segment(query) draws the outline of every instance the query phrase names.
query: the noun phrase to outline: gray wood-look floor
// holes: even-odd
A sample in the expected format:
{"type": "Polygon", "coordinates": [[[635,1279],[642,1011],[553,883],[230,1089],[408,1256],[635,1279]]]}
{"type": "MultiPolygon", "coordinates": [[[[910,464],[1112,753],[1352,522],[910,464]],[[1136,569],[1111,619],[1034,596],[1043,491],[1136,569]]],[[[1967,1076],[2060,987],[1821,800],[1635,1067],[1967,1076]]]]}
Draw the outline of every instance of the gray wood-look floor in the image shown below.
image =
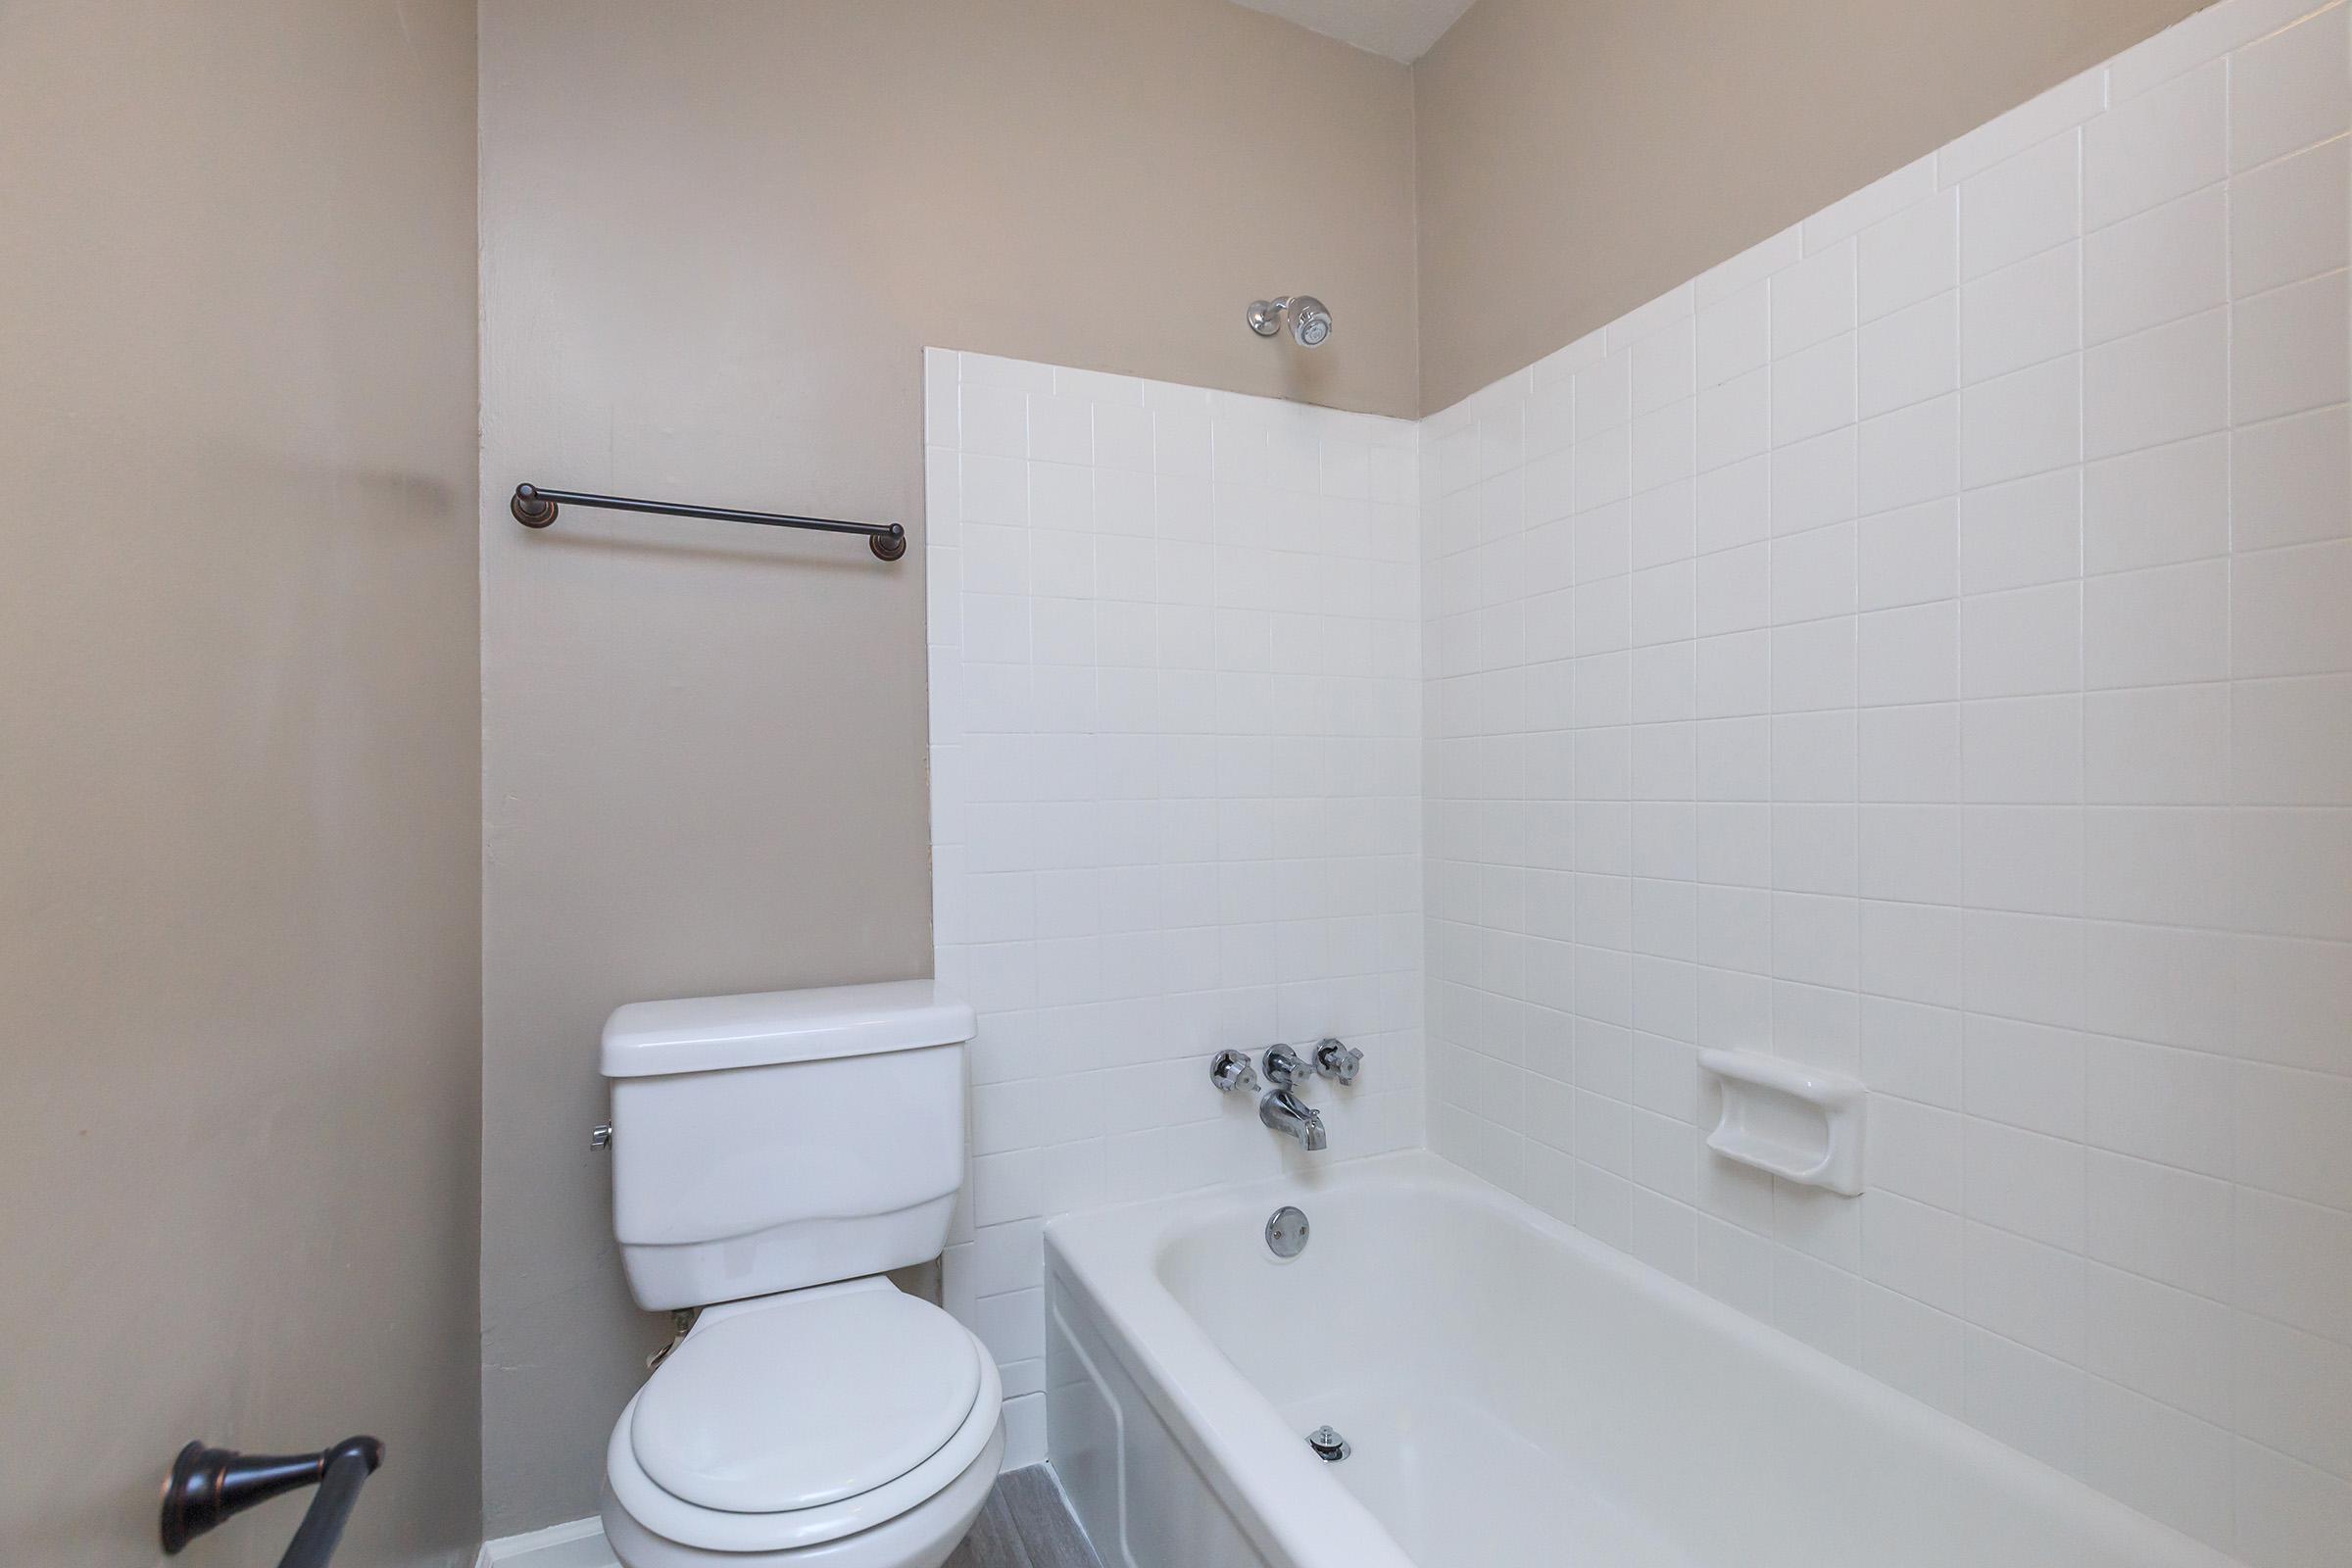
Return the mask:
{"type": "Polygon", "coordinates": [[[1035,1466],[1001,1476],[968,1537],[949,1559],[946,1568],[1101,1568],[1080,1530],[1064,1506],[1059,1491],[1044,1466],[1035,1466]]]}

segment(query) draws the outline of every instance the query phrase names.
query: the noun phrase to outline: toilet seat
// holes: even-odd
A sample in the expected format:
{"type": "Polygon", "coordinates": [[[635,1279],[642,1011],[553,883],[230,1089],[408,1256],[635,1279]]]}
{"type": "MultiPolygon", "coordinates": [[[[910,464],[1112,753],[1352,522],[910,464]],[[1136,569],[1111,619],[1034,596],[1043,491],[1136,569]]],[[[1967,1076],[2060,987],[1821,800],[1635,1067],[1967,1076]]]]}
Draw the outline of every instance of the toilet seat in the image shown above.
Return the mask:
{"type": "Polygon", "coordinates": [[[903,1477],[946,1445],[969,1414],[980,1390],[980,1351],[970,1334],[940,1309],[895,1290],[804,1290],[702,1325],[663,1361],[639,1396],[630,1423],[632,1452],[646,1475],[669,1494],[705,1507],[739,1513],[788,1513],[843,1500],[903,1477]]]}
{"type": "Polygon", "coordinates": [[[989,1449],[999,1428],[1003,1390],[993,1355],[948,1314],[873,1277],[712,1308],[621,1413],[608,1445],[608,1480],[613,1498],[645,1529],[680,1544],[715,1551],[758,1552],[815,1546],[875,1527],[918,1507],[954,1484],[989,1449]]]}

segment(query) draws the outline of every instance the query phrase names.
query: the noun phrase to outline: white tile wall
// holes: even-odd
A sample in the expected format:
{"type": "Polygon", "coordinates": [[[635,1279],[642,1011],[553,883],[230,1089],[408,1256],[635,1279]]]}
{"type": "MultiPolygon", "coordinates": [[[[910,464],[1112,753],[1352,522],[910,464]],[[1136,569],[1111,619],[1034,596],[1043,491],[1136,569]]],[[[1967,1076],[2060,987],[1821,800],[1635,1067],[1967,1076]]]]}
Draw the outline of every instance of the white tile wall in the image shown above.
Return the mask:
{"type": "Polygon", "coordinates": [[[2352,471],[2346,409],[2352,46],[2343,4],[2229,0],[1423,424],[1429,1137],[1435,1149],[1634,1253],[2263,1568],[2352,1562],[2352,471]],[[1712,1158],[1696,1050],[1756,1047],[1862,1076],[1872,1086],[1869,1193],[1830,1199],[1712,1158]]]}
{"type": "Polygon", "coordinates": [[[1205,1072],[1217,1049],[1343,1036],[1367,1054],[1355,1086],[1315,1085],[1336,1158],[1415,1147],[1422,1141],[1419,581],[1415,427],[1408,422],[938,350],[927,355],[934,899],[938,974],[977,1005],[966,1212],[945,1261],[948,1302],[995,1350],[1006,1380],[1009,1466],[1042,1459],[1042,1221],[1061,1210],[1271,1174],[1298,1151],[1257,1124],[1253,1097],[1217,1095],[1205,1072]]]}
{"type": "Polygon", "coordinates": [[[939,972],[975,998],[973,1168],[946,1289],[1005,1367],[1015,1463],[1041,1455],[1039,1235],[1057,1210],[1263,1175],[1295,1153],[1202,1081],[1217,1047],[1341,1033],[1367,1047],[1367,1078],[1331,1107],[1339,1156],[1416,1144],[1430,1145],[1592,1233],[2261,1568],[2341,1568],[2352,1541],[2352,431],[2346,315],[2352,225],[2352,47],[2341,2],[2228,0],[1419,425],[964,354],[928,355],[933,786],[939,972]],[[1869,1193],[1852,1201],[1776,1183],[1707,1153],[1699,1046],[1761,1048],[1860,1075],[1872,1087],[1869,1193]]]}

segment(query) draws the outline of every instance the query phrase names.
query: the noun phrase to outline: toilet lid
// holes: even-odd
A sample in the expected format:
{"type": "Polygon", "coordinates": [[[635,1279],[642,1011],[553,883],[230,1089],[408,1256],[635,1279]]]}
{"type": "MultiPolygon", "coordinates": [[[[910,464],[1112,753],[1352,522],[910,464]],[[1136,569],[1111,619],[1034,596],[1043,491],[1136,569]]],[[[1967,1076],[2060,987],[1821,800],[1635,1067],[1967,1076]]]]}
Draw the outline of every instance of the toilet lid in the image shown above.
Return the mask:
{"type": "Polygon", "coordinates": [[[631,1423],[630,1445],[646,1476],[671,1495],[707,1508],[745,1513],[775,1513],[822,1506],[873,1490],[906,1475],[942,1448],[971,1413],[982,1382],[976,1341],[944,1311],[892,1290],[860,1290],[787,1300],[701,1327],[670,1354],[640,1394],[631,1423]]]}

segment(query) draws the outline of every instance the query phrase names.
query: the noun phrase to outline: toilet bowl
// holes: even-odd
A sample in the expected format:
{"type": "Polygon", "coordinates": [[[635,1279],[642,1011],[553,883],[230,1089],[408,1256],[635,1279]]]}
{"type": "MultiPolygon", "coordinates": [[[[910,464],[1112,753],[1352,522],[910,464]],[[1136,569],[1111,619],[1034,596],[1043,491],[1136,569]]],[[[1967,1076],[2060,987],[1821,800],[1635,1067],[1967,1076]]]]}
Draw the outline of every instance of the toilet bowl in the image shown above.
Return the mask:
{"type": "Polygon", "coordinates": [[[622,1412],[609,1443],[602,1514],[608,1542],[625,1568],[940,1568],[969,1528],[995,1481],[1003,1454],[1002,1389],[993,1356],[948,1315],[877,1276],[711,1307],[622,1412]]]}

